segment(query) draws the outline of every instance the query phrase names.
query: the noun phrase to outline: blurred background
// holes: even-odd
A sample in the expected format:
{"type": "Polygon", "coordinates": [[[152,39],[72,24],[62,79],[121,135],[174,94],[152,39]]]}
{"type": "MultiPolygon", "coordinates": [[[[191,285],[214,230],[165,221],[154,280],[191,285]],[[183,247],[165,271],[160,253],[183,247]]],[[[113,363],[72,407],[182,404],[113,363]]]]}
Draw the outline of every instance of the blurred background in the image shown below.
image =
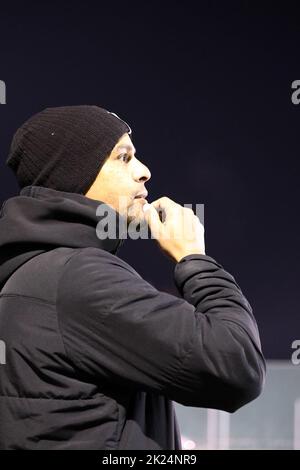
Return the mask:
{"type": "Polygon", "coordinates": [[[220,410],[202,409],[184,406],[176,403],[175,407],[182,435],[182,449],[197,450],[241,450],[245,449],[278,450],[300,450],[300,374],[296,366],[286,361],[280,361],[268,360],[267,380],[263,393],[259,398],[232,414],[220,410]]]}
{"type": "MultiPolygon", "coordinates": [[[[299,19],[300,8],[296,2],[205,1],[141,2],[112,3],[106,2],[40,2],[28,0],[17,4],[10,2],[0,7],[0,78],[2,82],[0,113],[0,203],[19,192],[13,173],[4,165],[13,133],[30,116],[46,107],[81,104],[96,104],[116,113],[131,125],[138,158],[150,168],[152,177],[147,186],[150,201],[166,195],[181,204],[205,204],[206,252],[234,276],[253,308],[260,330],[264,353],[269,363],[266,389],[261,397],[233,415],[212,410],[200,410],[176,405],[185,445],[195,448],[300,448],[300,365],[292,363],[292,342],[300,339],[299,291],[300,268],[299,249],[299,139],[300,105],[292,101],[292,83],[300,77],[299,45],[300,37],[299,19]]],[[[161,254],[153,240],[127,240],[119,254],[158,289],[177,295],[173,280],[174,264],[161,254]]]]}

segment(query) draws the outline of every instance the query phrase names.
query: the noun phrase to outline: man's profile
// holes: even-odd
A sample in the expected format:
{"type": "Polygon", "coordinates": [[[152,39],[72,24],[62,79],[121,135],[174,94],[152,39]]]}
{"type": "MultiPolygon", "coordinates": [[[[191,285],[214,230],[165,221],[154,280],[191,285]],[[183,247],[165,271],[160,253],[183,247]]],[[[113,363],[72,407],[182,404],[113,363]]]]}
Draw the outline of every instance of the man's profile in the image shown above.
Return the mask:
{"type": "Polygon", "coordinates": [[[146,186],[151,176],[149,168],[137,158],[130,126],[115,114],[97,106],[82,105],[48,108],[30,118],[15,132],[7,162],[18,180],[21,193],[4,201],[0,216],[0,332],[7,349],[7,362],[0,370],[0,449],[181,449],[181,437],[172,401],[194,407],[213,408],[233,412],[258,396],[264,384],[265,368],[257,326],[251,307],[234,278],[212,257],[205,253],[204,228],[191,209],[182,207],[165,195],[150,203],[146,186]],[[147,224],[161,251],[174,261],[174,281],[182,298],[157,290],[117,254],[123,240],[96,236],[98,205],[108,205],[118,220],[139,221],[147,224]],[[179,228],[184,219],[192,237],[166,237],[167,230],[179,228]],[[158,214],[164,210],[164,221],[158,214]]]}

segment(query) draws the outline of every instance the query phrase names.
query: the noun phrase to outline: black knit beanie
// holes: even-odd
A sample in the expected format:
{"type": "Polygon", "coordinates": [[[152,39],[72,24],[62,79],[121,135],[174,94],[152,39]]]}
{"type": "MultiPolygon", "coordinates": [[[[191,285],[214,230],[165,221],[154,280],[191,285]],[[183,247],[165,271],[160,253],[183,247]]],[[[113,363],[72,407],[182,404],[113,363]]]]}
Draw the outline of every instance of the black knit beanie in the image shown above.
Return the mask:
{"type": "Polygon", "coordinates": [[[13,138],[6,163],[15,173],[20,188],[30,185],[42,186],[62,191],[85,194],[96,178],[99,171],[115,145],[124,133],[131,134],[131,129],[128,124],[113,113],[95,105],[80,105],[61,107],[47,108],[28,119],[16,132],[13,138]]]}

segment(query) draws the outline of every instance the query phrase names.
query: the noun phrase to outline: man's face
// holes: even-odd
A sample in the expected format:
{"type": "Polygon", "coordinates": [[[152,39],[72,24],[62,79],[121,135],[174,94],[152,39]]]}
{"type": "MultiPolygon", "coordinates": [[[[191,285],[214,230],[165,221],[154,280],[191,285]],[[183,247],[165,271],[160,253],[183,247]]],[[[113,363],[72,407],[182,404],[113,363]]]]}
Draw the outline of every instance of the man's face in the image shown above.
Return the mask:
{"type": "Polygon", "coordinates": [[[85,195],[89,198],[105,202],[127,219],[128,224],[131,220],[142,221],[144,218],[142,207],[146,203],[147,191],[144,186],[145,182],[149,180],[151,176],[150,170],[135,157],[135,149],[129,136],[126,132],[119,140],[115,146],[99,172],[94,182],[85,195]],[[142,193],[145,198],[136,197],[142,193]]]}

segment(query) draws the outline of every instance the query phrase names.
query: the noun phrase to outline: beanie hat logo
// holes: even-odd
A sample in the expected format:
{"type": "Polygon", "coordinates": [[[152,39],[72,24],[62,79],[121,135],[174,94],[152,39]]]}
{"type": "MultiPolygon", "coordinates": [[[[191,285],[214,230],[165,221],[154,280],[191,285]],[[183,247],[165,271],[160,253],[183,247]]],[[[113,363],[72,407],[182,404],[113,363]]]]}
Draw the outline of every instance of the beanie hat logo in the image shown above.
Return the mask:
{"type": "MultiPolygon", "coordinates": [[[[124,122],[117,114],[113,112],[107,111],[110,115],[111,114],[116,117],[123,122],[124,122]]],[[[128,126],[128,130],[127,132],[130,136],[132,133],[132,131],[129,125],[128,124],[127,122],[126,125],[128,126]]]]}

